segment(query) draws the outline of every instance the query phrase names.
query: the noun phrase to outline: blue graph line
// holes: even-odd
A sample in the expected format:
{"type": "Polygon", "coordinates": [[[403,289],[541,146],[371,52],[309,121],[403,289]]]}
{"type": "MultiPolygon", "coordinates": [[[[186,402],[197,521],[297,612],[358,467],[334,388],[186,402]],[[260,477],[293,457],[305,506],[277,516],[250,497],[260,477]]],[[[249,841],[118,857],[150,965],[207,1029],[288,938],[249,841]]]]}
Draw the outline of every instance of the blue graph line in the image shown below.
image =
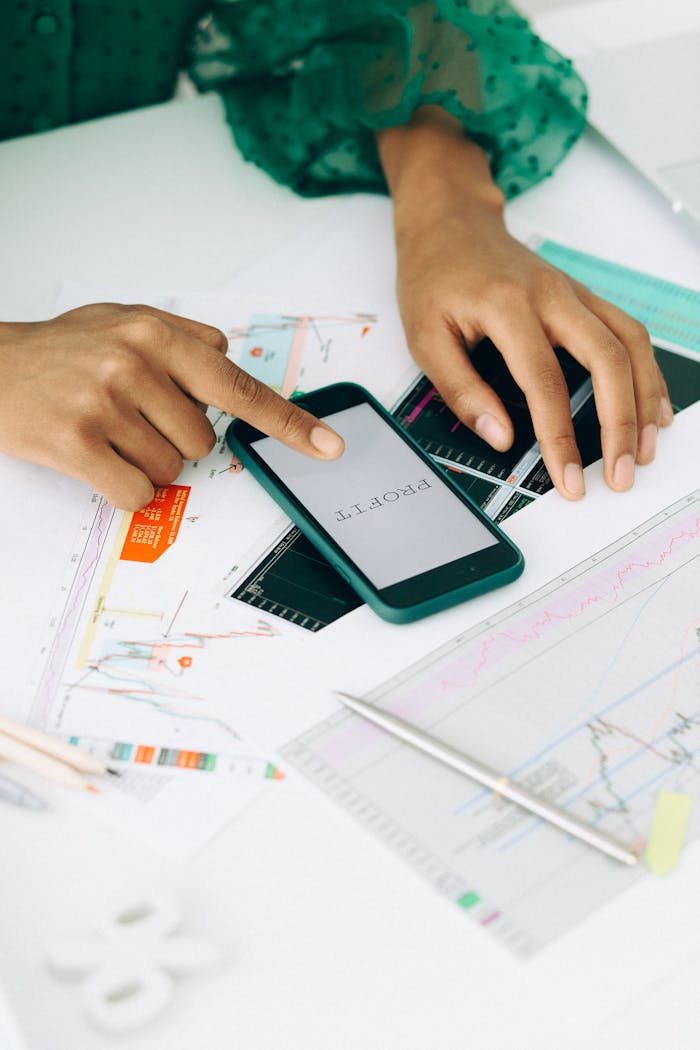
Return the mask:
{"type": "MultiPolygon", "coordinates": [[[[591,722],[601,717],[663,678],[697,656],[697,650],[694,649],[683,657],[670,664],[608,705],[599,712],[580,723],[549,743],[538,752],[531,756],[509,773],[509,777],[513,777],[527,768],[561,743],[569,739],[587,726],[591,722]]],[[[477,795],[453,811],[453,815],[457,815],[463,812],[490,792],[486,788],[479,791],[477,795]]]]}
{"type": "MultiPolygon", "coordinates": [[[[621,799],[624,804],[646,790],[653,784],[675,771],[682,765],[688,766],[691,760],[700,753],[700,746],[693,751],[689,751],[689,759],[681,763],[670,762],[660,771],[641,783],[621,799]]],[[[644,747],[615,766],[611,772],[616,773],[646,753],[649,749],[672,735],[674,727],[650,742],[648,746],[644,747]]],[[[516,845],[544,823],[537,817],[537,824],[524,829],[499,847],[499,852],[504,852],[516,845]]],[[[562,803],[558,803],[562,808],[567,809],[576,801],[599,785],[604,779],[601,775],[592,783],[587,785],[562,803]]],[[[611,815],[611,811],[597,813],[591,824],[597,825],[607,816],[611,815]]],[[[693,712],[690,718],[694,720],[700,715],[700,710],[693,712]]]]}

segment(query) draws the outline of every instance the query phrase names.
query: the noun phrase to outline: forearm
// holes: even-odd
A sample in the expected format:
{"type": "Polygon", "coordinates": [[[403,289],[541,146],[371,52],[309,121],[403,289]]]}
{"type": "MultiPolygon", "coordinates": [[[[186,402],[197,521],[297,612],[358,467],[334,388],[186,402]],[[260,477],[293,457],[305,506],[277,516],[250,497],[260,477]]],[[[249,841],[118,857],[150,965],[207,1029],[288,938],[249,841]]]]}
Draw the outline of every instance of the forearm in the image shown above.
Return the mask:
{"type": "Polygon", "coordinates": [[[395,205],[397,233],[420,214],[428,218],[460,199],[461,207],[467,208],[471,205],[502,220],[505,197],[492,178],[487,156],[481,148],[467,138],[460,123],[439,107],[427,106],[419,109],[409,123],[379,131],[376,137],[381,164],[395,205]]]}

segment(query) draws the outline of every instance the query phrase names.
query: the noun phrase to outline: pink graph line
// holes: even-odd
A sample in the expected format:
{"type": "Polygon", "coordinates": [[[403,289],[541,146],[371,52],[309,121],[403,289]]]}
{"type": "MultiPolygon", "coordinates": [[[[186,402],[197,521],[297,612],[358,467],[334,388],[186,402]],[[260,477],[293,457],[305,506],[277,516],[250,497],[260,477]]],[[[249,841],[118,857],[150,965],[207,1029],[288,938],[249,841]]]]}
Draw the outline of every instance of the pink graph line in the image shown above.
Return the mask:
{"type": "MultiPolygon", "coordinates": [[[[644,544],[633,560],[600,573],[597,577],[564,597],[558,606],[543,610],[536,619],[519,629],[497,632],[484,639],[475,654],[469,651],[456,658],[450,678],[444,677],[433,683],[422,682],[390,704],[392,712],[411,722],[434,698],[452,690],[464,691],[475,686],[488,667],[503,660],[523,646],[541,639],[550,627],[575,619],[603,600],[616,602],[630,580],[630,576],[663,565],[682,541],[695,541],[700,535],[700,517],[694,516],[675,529],[670,529],[653,544],[644,544]]],[[[319,756],[329,761],[343,760],[380,740],[377,733],[368,731],[369,727],[353,725],[352,721],[343,734],[340,728],[336,736],[319,750],[319,756]]]]}
{"type": "Polygon", "coordinates": [[[434,396],[436,392],[434,388],[431,388],[428,392],[415,408],[412,411],[407,418],[407,422],[414,422],[415,420],[434,396]]]}
{"type": "Polygon", "coordinates": [[[100,497],[81,559],[79,569],[69,593],[69,602],[61,617],[30,712],[30,723],[40,726],[45,726],[54,696],[57,681],[63,669],[71,641],[73,629],[79,615],[95,568],[98,562],[114,510],[112,505],[100,497]]]}
{"type": "Polygon", "coordinates": [[[490,660],[489,651],[503,639],[509,651],[513,648],[512,642],[516,646],[540,639],[547,628],[554,624],[575,619],[591,607],[604,600],[617,601],[620,593],[624,591],[626,580],[635,570],[643,572],[648,569],[661,566],[672,554],[676,545],[683,540],[696,540],[700,534],[700,517],[696,517],[690,529],[683,528],[672,536],[665,547],[655,556],[645,560],[631,561],[617,568],[612,574],[612,586],[608,585],[605,572],[594,582],[594,586],[600,583],[604,588],[593,594],[584,594],[590,587],[582,588],[567,599],[579,603],[571,610],[559,612],[554,609],[546,609],[540,619],[534,621],[523,634],[515,634],[508,632],[500,632],[485,640],[481,647],[479,658],[469,677],[457,683],[444,683],[448,685],[474,685],[490,660]]]}

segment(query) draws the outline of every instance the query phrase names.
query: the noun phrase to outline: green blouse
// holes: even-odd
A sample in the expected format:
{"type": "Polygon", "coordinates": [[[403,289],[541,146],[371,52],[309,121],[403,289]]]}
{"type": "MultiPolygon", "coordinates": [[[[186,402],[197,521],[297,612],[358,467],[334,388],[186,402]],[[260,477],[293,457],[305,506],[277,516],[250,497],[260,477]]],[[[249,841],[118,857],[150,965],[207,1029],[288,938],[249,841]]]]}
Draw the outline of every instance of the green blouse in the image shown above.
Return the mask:
{"type": "Polygon", "coordinates": [[[420,104],[438,104],[450,112],[488,153],[494,176],[509,198],[549,174],[584,129],[587,99],[584,85],[568,61],[539,38],[506,0],[182,0],[0,0],[0,137],[9,137],[165,100],[171,96],[179,69],[187,69],[199,89],[215,88],[222,96],[235,139],[244,156],[301,194],[314,195],[353,190],[386,191],[372,132],[407,121],[420,104]]]}

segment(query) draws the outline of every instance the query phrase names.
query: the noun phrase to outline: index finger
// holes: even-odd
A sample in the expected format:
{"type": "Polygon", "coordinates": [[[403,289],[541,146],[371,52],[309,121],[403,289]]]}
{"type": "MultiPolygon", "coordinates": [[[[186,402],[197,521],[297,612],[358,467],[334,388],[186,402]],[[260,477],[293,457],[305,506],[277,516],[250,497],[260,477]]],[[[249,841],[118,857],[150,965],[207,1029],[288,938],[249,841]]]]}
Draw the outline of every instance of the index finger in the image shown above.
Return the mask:
{"type": "Polygon", "coordinates": [[[196,399],[244,420],[298,452],[319,459],[337,459],[345,449],[343,439],[325,423],[291,402],[286,400],[225,357],[205,346],[195,338],[184,332],[168,352],[168,371],[174,381],[196,399]]]}

